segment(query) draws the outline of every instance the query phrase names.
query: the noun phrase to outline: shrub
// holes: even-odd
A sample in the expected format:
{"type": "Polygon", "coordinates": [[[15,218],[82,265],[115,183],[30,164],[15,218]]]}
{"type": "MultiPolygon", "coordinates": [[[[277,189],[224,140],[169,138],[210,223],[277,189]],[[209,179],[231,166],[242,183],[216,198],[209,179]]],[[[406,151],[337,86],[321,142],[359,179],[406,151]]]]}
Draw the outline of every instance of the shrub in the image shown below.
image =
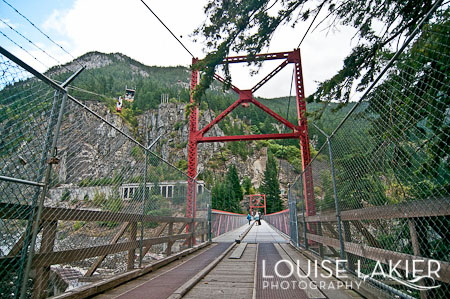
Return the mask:
{"type": "Polygon", "coordinates": [[[187,170],[188,168],[188,161],[186,160],[178,160],[177,162],[176,160],[175,166],[181,170],[187,170]]]}
{"type": "Polygon", "coordinates": [[[176,131],[178,130],[184,125],[182,121],[177,121],[174,125],[174,130],[176,131]]]}
{"type": "Polygon", "coordinates": [[[76,232],[78,230],[84,226],[86,222],[82,221],[75,221],[75,223],[73,224],[73,228],[76,232]]]}
{"type": "Polygon", "coordinates": [[[185,148],[187,146],[188,142],[186,141],[187,142],[183,142],[176,144],[176,148],[179,149],[185,148]]]}
{"type": "Polygon", "coordinates": [[[61,197],[61,201],[66,201],[70,199],[70,195],[71,193],[68,189],[64,189],[64,190],[61,197]]]}
{"type": "Polygon", "coordinates": [[[119,223],[118,222],[106,221],[99,221],[98,220],[97,225],[101,227],[113,228],[119,225],[119,223]]]}
{"type": "Polygon", "coordinates": [[[98,193],[97,189],[94,195],[93,202],[94,206],[101,207],[104,205],[106,201],[106,197],[105,193],[99,192],[98,193]]]}
{"type": "Polygon", "coordinates": [[[135,145],[137,146],[134,146],[131,150],[131,156],[136,160],[142,160],[144,158],[144,154],[142,150],[139,146],[135,145]]]}
{"type": "Polygon", "coordinates": [[[112,212],[118,212],[123,209],[123,204],[122,199],[118,196],[117,195],[109,196],[103,207],[112,212]]]}
{"type": "Polygon", "coordinates": [[[113,179],[108,177],[103,177],[105,178],[99,178],[95,179],[91,178],[85,178],[78,184],[80,187],[99,186],[105,186],[113,184],[113,179]]]}

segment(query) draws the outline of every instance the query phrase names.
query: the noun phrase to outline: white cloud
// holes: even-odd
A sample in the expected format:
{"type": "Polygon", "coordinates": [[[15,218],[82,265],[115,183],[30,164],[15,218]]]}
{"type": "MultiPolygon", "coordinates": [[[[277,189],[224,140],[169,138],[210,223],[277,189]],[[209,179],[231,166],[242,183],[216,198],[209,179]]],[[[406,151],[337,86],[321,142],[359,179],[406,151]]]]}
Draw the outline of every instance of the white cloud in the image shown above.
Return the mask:
{"type": "Polygon", "coordinates": [[[2,22],[0,22],[0,29],[4,29],[9,28],[9,26],[13,28],[13,29],[17,29],[17,26],[16,25],[12,23],[10,19],[2,19],[2,22]]]}
{"type": "MultiPolygon", "coordinates": [[[[75,0],[72,7],[64,11],[54,10],[44,23],[43,28],[51,34],[56,34],[61,41],[65,41],[66,47],[75,57],[90,51],[113,52],[120,52],[147,65],[183,65],[188,66],[191,62],[191,57],[160,23],[156,19],[140,1],[104,0],[75,0]]],[[[316,87],[315,81],[320,81],[328,78],[336,72],[342,65],[342,61],[349,52],[350,46],[349,41],[354,32],[344,27],[341,32],[327,35],[322,32],[315,32],[308,35],[301,47],[303,72],[306,94],[312,93],[316,87]]],[[[189,36],[205,19],[203,8],[205,1],[168,0],[164,1],[146,0],[147,3],[194,55],[201,57],[205,55],[202,51],[203,45],[192,42],[189,36]]],[[[298,44],[308,24],[299,24],[293,29],[289,25],[277,30],[270,47],[269,52],[288,51],[293,50],[298,44]]],[[[292,66],[284,70],[258,91],[257,95],[267,97],[285,96],[289,94],[289,84],[291,80],[292,66]]],[[[278,61],[274,63],[268,63],[256,77],[249,77],[247,66],[233,67],[232,76],[235,84],[242,89],[250,88],[282,61],[278,61]]]]}
{"type": "MultiPolygon", "coordinates": [[[[100,0],[76,0],[72,8],[64,12],[55,10],[45,23],[46,28],[65,35],[72,46],[70,51],[77,56],[93,50],[104,52],[121,52],[148,65],[189,65],[191,61],[190,56],[146,8],[140,1],[100,0]]],[[[182,35],[182,40],[190,50],[197,55],[201,54],[199,45],[192,44],[186,37],[200,24],[197,20],[202,13],[202,5],[194,5],[188,1],[173,0],[167,1],[147,1],[148,4],[177,36],[182,35]]]]}
{"type": "Polygon", "coordinates": [[[54,31],[60,34],[64,35],[66,32],[64,20],[66,15],[67,15],[67,11],[53,10],[52,14],[51,14],[43,24],[42,28],[46,31],[54,31]]]}

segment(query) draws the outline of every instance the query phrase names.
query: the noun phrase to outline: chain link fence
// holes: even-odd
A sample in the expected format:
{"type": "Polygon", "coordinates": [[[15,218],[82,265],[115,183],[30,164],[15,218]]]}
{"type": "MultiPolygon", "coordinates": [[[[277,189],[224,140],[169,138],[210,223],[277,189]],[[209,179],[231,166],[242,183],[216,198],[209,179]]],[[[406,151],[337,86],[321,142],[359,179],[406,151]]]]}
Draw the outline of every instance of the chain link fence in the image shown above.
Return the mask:
{"type": "MultiPolygon", "coordinates": [[[[2,240],[0,250],[0,297],[49,297],[118,275],[137,268],[142,268],[208,239],[210,194],[202,181],[195,181],[149,150],[148,137],[139,135],[141,142],[135,140],[136,130],[124,119],[99,102],[91,101],[80,102],[66,93],[65,87],[74,77],[59,85],[28,67],[2,48],[0,67],[3,74],[0,83],[0,209],[0,235],[2,240]],[[186,203],[188,184],[194,184],[195,211],[187,214],[186,203]],[[192,213],[195,218],[185,217],[192,213]]],[[[144,117],[140,121],[144,135],[150,130],[144,117]]]]}
{"type": "Polygon", "coordinates": [[[213,209],[212,208],[211,221],[211,230],[212,238],[214,238],[221,235],[239,228],[247,224],[248,220],[246,215],[234,213],[213,209]]]}
{"type": "Polygon", "coordinates": [[[291,185],[289,191],[289,208],[298,220],[291,218],[296,229],[291,241],[326,259],[346,259],[345,268],[365,281],[391,293],[394,297],[437,298],[446,298],[450,296],[450,197],[450,175],[449,158],[450,130],[449,83],[450,33],[449,12],[448,7],[438,11],[428,24],[424,25],[376,85],[367,92],[358,103],[350,103],[352,109],[333,132],[321,132],[328,138],[307,168],[313,172],[314,192],[317,214],[305,217],[304,172],[291,185]]]}
{"type": "Polygon", "coordinates": [[[274,213],[265,215],[264,214],[263,219],[266,221],[272,226],[276,228],[279,231],[289,236],[290,236],[291,227],[290,218],[290,213],[289,209],[274,213]]]}

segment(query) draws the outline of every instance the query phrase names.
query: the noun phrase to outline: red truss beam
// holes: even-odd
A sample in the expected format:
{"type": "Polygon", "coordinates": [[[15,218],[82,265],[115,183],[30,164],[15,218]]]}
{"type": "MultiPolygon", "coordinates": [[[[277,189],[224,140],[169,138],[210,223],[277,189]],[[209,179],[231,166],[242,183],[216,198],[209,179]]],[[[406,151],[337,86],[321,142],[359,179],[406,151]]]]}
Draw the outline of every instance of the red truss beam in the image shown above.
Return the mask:
{"type": "MultiPolygon", "coordinates": [[[[294,125],[261,103],[252,97],[251,96],[251,91],[247,90],[241,90],[240,93],[240,98],[231,105],[217,117],[206,126],[198,132],[198,138],[202,138],[204,134],[206,134],[214,125],[218,123],[242,103],[252,103],[274,118],[281,123],[293,130],[298,130],[299,128],[294,125]]],[[[280,138],[275,138],[278,139],[280,138]]]]}
{"type": "Polygon", "coordinates": [[[274,53],[258,54],[253,57],[249,57],[248,55],[243,56],[239,56],[227,57],[223,60],[222,64],[249,62],[256,61],[276,60],[279,59],[287,59],[289,55],[292,52],[277,52],[279,53],[274,53]]]}
{"type": "Polygon", "coordinates": [[[221,136],[202,137],[198,138],[198,143],[211,142],[220,142],[243,141],[260,140],[279,139],[291,139],[300,138],[301,134],[300,132],[295,132],[291,133],[269,134],[244,135],[221,136]]]}
{"type": "MultiPolygon", "coordinates": [[[[211,122],[201,130],[198,129],[198,107],[191,108],[190,121],[188,171],[188,175],[192,178],[196,177],[197,173],[197,149],[198,143],[205,142],[216,142],[269,139],[277,139],[298,138],[300,141],[302,160],[302,165],[304,173],[304,193],[306,196],[306,214],[310,216],[316,213],[313,189],[312,172],[307,166],[311,160],[310,154],[308,130],[306,114],[306,106],[301,65],[300,51],[297,49],[290,52],[282,52],[276,53],[258,54],[254,56],[242,56],[228,57],[223,60],[223,64],[283,59],[283,62],[250,90],[242,90],[231,84],[231,89],[239,95],[239,99],[230,106],[211,122]],[[292,133],[276,134],[246,135],[231,136],[203,137],[212,127],[218,123],[237,107],[245,103],[252,103],[259,108],[292,130],[292,133]],[[296,126],[277,114],[267,107],[253,98],[253,93],[283,69],[289,63],[295,64],[295,82],[298,125],[296,126]]],[[[195,184],[194,180],[190,179],[188,185],[188,198],[186,215],[189,217],[195,217],[195,184]]],[[[192,92],[198,82],[198,71],[192,71],[191,82],[191,103],[194,103],[192,96],[192,92]]],[[[222,83],[226,83],[223,78],[215,73],[214,78],[222,83]]],[[[192,60],[193,65],[198,62],[196,58],[192,60]]]]}
{"type": "Polygon", "coordinates": [[[297,130],[298,128],[291,123],[290,122],[271,110],[271,109],[267,107],[255,99],[253,97],[250,101],[262,110],[274,118],[278,121],[283,124],[289,128],[293,130],[297,130]]]}
{"type": "MultiPolygon", "coordinates": [[[[214,74],[214,78],[218,81],[224,84],[227,84],[226,80],[222,78],[222,77],[217,74],[214,74]]],[[[230,88],[238,94],[240,94],[241,90],[232,84],[230,84],[230,88]]]]}
{"type": "Polygon", "coordinates": [[[254,93],[263,85],[273,77],[285,67],[290,62],[287,60],[285,60],[275,69],[259,82],[250,90],[254,93]]]}
{"type": "Polygon", "coordinates": [[[265,194],[259,194],[255,195],[250,195],[250,214],[253,215],[253,208],[264,208],[264,216],[266,213],[266,199],[265,194]],[[264,203],[260,202],[263,201],[264,203]]]}
{"type": "Polygon", "coordinates": [[[230,113],[244,101],[241,99],[239,99],[236,101],[231,105],[217,117],[206,126],[202,129],[199,132],[200,137],[201,136],[207,133],[214,125],[218,123],[230,113]]]}
{"type": "Polygon", "coordinates": [[[302,169],[304,172],[304,194],[306,195],[305,208],[307,216],[311,216],[316,214],[316,209],[314,195],[314,188],[313,184],[312,171],[311,167],[307,167],[311,161],[308,130],[306,112],[306,105],[303,82],[303,76],[302,72],[300,52],[297,51],[294,58],[295,68],[296,103],[297,107],[298,122],[301,134],[300,138],[300,142],[302,161],[302,169]]]}

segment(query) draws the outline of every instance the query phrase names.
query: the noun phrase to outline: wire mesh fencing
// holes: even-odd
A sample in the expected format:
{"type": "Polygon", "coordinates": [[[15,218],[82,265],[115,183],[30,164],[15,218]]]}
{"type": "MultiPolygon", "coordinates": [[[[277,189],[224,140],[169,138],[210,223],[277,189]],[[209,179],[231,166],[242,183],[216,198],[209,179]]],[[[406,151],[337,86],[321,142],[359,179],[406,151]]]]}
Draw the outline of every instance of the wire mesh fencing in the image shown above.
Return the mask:
{"type": "Polygon", "coordinates": [[[279,231],[289,236],[291,227],[290,220],[290,216],[289,209],[274,213],[265,215],[263,217],[264,220],[274,227],[279,231]]]}
{"type": "Polygon", "coordinates": [[[299,244],[326,259],[345,259],[347,270],[368,282],[399,297],[443,298],[450,296],[450,240],[449,236],[450,204],[449,194],[450,186],[449,148],[450,140],[449,75],[450,27],[447,9],[438,12],[433,20],[425,26],[373,89],[359,103],[351,103],[353,109],[333,132],[324,133],[328,139],[308,167],[313,172],[314,196],[317,214],[306,216],[302,174],[290,187],[290,197],[295,197],[299,244]]]}
{"type": "Polygon", "coordinates": [[[213,209],[211,213],[211,229],[212,239],[226,233],[237,229],[247,224],[248,222],[246,215],[229,212],[213,209]]]}
{"type": "MultiPolygon", "coordinates": [[[[149,150],[147,138],[140,136],[141,143],[134,138],[136,134],[130,125],[106,106],[96,101],[81,102],[67,94],[64,89],[31,73],[28,67],[11,60],[10,53],[0,56],[0,66],[3,73],[0,91],[0,196],[0,233],[1,237],[0,258],[0,297],[5,298],[23,296],[48,297],[71,290],[138,268],[142,268],[175,253],[207,240],[210,194],[203,182],[194,180],[149,150]],[[192,211],[187,211],[187,190],[193,190],[191,197],[195,199],[192,211]]],[[[150,128],[144,127],[146,133],[150,128]]]]}

